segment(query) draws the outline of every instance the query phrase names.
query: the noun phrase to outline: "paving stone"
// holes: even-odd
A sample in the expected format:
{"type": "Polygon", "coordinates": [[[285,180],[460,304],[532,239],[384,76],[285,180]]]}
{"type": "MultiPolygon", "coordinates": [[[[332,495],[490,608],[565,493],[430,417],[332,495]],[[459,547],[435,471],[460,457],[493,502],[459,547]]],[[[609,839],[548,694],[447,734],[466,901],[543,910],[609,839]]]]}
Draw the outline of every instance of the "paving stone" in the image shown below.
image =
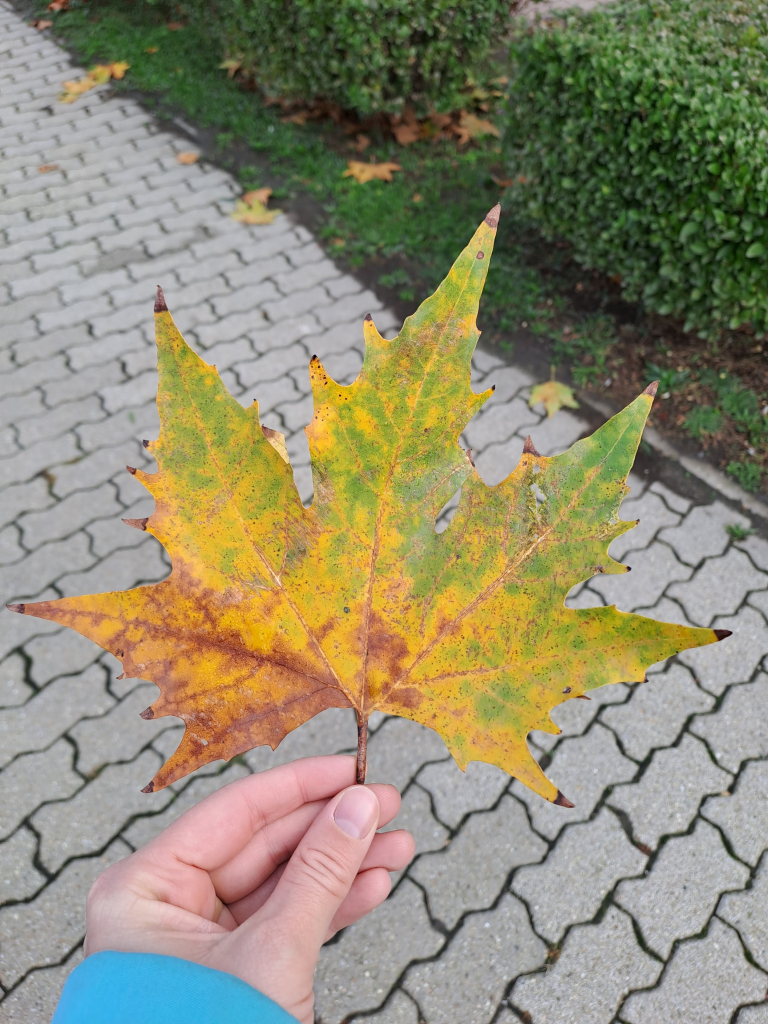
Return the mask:
{"type": "Polygon", "coordinates": [[[78,948],[63,965],[32,971],[16,989],[0,1003],[0,1024],[48,1024],[54,1012],[67,978],[72,971],[82,959],[82,949],[78,948]]]}
{"type": "Polygon", "coordinates": [[[542,965],[546,954],[546,947],[532,932],[524,907],[513,896],[505,895],[494,910],[471,915],[465,921],[440,959],[411,967],[402,986],[418,1002],[430,1024],[488,1024],[494,1016],[508,983],[516,976],[542,965]]]}
{"type": "Polygon", "coordinates": [[[106,764],[129,760],[135,757],[141,749],[149,745],[157,734],[172,725],[173,719],[163,718],[146,721],[138,716],[156,700],[159,692],[158,687],[151,683],[139,685],[102,717],[88,719],[79,723],[69,731],[69,736],[76,742],[78,751],[77,766],[79,771],[90,776],[106,764]]]}
{"type": "Polygon", "coordinates": [[[706,560],[690,581],[682,584],[675,584],[669,588],[669,595],[681,602],[690,620],[697,625],[709,625],[717,615],[734,614],[750,590],[765,590],[768,583],[768,576],[754,568],[745,554],[732,547],[723,557],[706,560]]]}
{"type": "Polygon", "coordinates": [[[58,498],[63,498],[74,491],[93,488],[112,478],[117,471],[124,472],[127,464],[139,469],[147,464],[147,458],[139,442],[135,441],[96,450],[84,456],[78,452],[76,459],[64,465],[55,468],[52,490],[58,498]]]}
{"type": "Polygon", "coordinates": [[[609,786],[632,779],[637,771],[637,766],[621,754],[612,733],[597,722],[584,737],[565,739],[554,752],[552,764],[547,768],[547,775],[575,805],[572,809],[558,806],[544,800],[516,780],[511,791],[527,804],[534,828],[549,839],[554,839],[566,824],[589,818],[603,792],[609,786]]]}
{"type": "Polygon", "coordinates": [[[618,561],[623,561],[627,552],[645,548],[652,540],[661,527],[676,525],[680,520],[680,515],[671,511],[659,496],[651,492],[647,492],[637,499],[629,498],[621,504],[620,515],[622,520],[639,520],[639,524],[612,542],[609,548],[609,554],[618,561]]]}
{"type": "Polygon", "coordinates": [[[732,687],[726,695],[719,710],[713,714],[697,716],[691,727],[692,731],[707,740],[719,764],[727,770],[735,772],[744,760],[768,755],[768,731],[765,727],[768,713],[768,675],[762,674],[752,683],[732,687]]]}
{"type": "Polygon", "coordinates": [[[768,1021],[768,1003],[764,999],[762,1004],[743,1008],[739,1013],[736,1019],[736,1024],[766,1024],[768,1021]]]}
{"type": "Polygon", "coordinates": [[[51,505],[56,500],[49,495],[46,483],[41,476],[27,483],[16,484],[5,488],[0,494],[0,523],[5,523],[15,518],[22,511],[45,508],[51,505]]]}
{"type": "Polygon", "coordinates": [[[19,654],[12,654],[0,663],[0,708],[16,706],[22,704],[34,694],[33,688],[25,681],[26,669],[25,662],[19,654]]]}
{"type": "Polygon", "coordinates": [[[11,564],[24,557],[27,552],[20,546],[20,533],[18,529],[15,525],[9,525],[0,531],[0,564],[11,564]]]}
{"type": "Polygon", "coordinates": [[[76,491],[62,501],[43,511],[35,511],[20,516],[19,523],[23,532],[24,542],[29,549],[33,550],[42,544],[76,531],[87,523],[102,516],[119,516],[123,507],[116,500],[114,488],[107,483],[88,491],[76,491]]]}
{"type": "Polygon", "coordinates": [[[106,692],[103,669],[95,664],[80,675],[60,678],[51,683],[23,705],[0,711],[0,765],[6,764],[19,753],[36,751],[45,749],[82,717],[102,714],[114,703],[114,699],[106,692]]]}
{"type": "Polygon", "coordinates": [[[12,602],[25,601],[38,596],[40,592],[55,582],[66,573],[87,568],[93,565],[96,559],[89,549],[89,541],[86,534],[79,533],[64,541],[54,541],[40,547],[27,558],[0,569],[0,589],[12,602]]]}
{"type": "Polygon", "coordinates": [[[462,771],[452,758],[445,761],[428,765],[418,773],[418,783],[431,794],[439,821],[455,829],[466,813],[492,807],[509,784],[509,776],[495,766],[479,762],[469,762],[466,772],[462,771]]]}
{"type": "MultiPolygon", "coordinates": [[[[159,418],[154,400],[150,403],[133,409],[125,409],[97,425],[87,425],[77,428],[77,435],[84,450],[91,452],[103,446],[113,446],[130,439],[139,440],[143,438],[154,439],[159,435],[159,418]]],[[[123,470],[123,462],[118,458],[110,462],[110,467],[104,475],[108,478],[112,476],[115,470],[123,470]]],[[[142,493],[147,493],[140,484],[142,493]]]]}
{"type": "Polygon", "coordinates": [[[65,739],[60,739],[45,751],[19,756],[0,773],[0,839],[5,839],[14,832],[25,818],[36,810],[44,801],[67,799],[83,785],[83,779],[73,771],[74,750],[65,739]]]}
{"type": "Polygon", "coordinates": [[[680,945],[657,988],[631,995],[622,1011],[622,1018],[629,1024],[713,1024],[722,1024],[730,1020],[740,1004],[759,1001],[765,997],[767,976],[748,963],[735,933],[715,918],[710,925],[706,938],[680,945]]]}
{"type": "Polygon", "coordinates": [[[443,741],[435,731],[404,718],[391,717],[387,719],[370,739],[368,746],[368,782],[386,782],[394,785],[402,791],[426,762],[442,760],[448,756],[448,751],[443,741]]]}
{"type": "Polygon", "coordinates": [[[749,520],[718,501],[710,505],[694,507],[677,527],[665,528],[659,535],[660,539],[670,544],[682,561],[692,566],[696,565],[704,558],[720,555],[725,551],[730,539],[724,527],[734,523],[749,527],[749,520]]]}
{"type": "Polygon", "coordinates": [[[673,838],[664,844],[649,874],[641,880],[627,880],[620,884],[614,897],[617,903],[630,912],[638,923],[648,946],[664,959],[668,958],[675,940],[696,934],[705,926],[715,907],[723,890],[743,888],[749,876],[749,870],[729,856],[716,829],[705,821],[698,820],[692,834],[673,838]]]}
{"type": "Polygon", "coordinates": [[[0,460],[0,487],[32,481],[34,477],[46,471],[55,478],[55,473],[50,471],[61,472],[61,465],[79,456],[74,437],[70,432],[53,441],[42,441],[16,455],[0,460]]]}
{"type": "Polygon", "coordinates": [[[673,551],[664,544],[655,543],[640,551],[634,551],[628,563],[631,567],[631,574],[601,575],[591,581],[590,587],[601,595],[607,604],[615,604],[621,611],[631,611],[642,608],[649,608],[657,602],[668,585],[679,580],[687,580],[691,575],[692,570],[678,561],[673,551]]]}
{"type": "MultiPolygon", "coordinates": [[[[604,705],[620,703],[630,694],[630,688],[624,684],[610,684],[588,692],[589,700],[570,699],[557,706],[551,713],[551,718],[561,731],[560,736],[574,736],[583,734],[604,705]]],[[[541,749],[549,750],[558,742],[559,736],[535,730],[529,734],[529,738],[541,749]]]]}
{"type": "Polygon", "coordinates": [[[720,617],[711,624],[713,628],[730,629],[734,635],[723,642],[683,652],[679,656],[680,660],[692,668],[700,683],[710,692],[720,695],[729,683],[748,681],[768,649],[768,626],[762,616],[752,608],[744,607],[734,617],[720,617]]]}
{"type": "Polygon", "coordinates": [[[768,541],[760,537],[752,535],[743,541],[738,542],[738,547],[748,553],[755,565],[768,573],[768,541]]]}
{"type": "Polygon", "coordinates": [[[257,772],[286,763],[299,757],[314,756],[342,752],[355,753],[357,746],[357,727],[354,712],[348,709],[327,709],[287,735],[273,752],[268,746],[257,747],[243,755],[246,762],[253,772],[257,772]]]}
{"type": "Polygon", "coordinates": [[[509,1000],[520,1010],[528,1013],[535,1024],[610,1024],[629,991],[649,987],[656,982],[663,965],[648,955],[638,946],[629,917],[611,905],[600,924],[578,926],[569,932],[558,960],[548,971],[532,974],[517,981],[509,1000]]]}
{"type": "Polygon", "coordinates": [[[522,399],[514,399],[508,403],[496,405],[487,405],[472,419],[463,432],[463,446],[479,449],[489,443],[507,439],[514,434],[535,429],[541,418],[534,413],[522,399]]]}
{"type": "Polygon", "coordinates": [[[498,896],[508,875],[516,866],[539,862],[547,852],[547,845],[531,831],[526,815],[520,804],[506,795],[494,811],[472,814],[447,849],[421,857],[408,873],[427,890],[431,915],[451,930],[464,912],[489,907],[498,896]]]}
{"type": "MultiPolygon", "coordinates": [[[[381,1011],[358,1019],[375,1024],[420,1024],[418,1009],[413,1001],[402,990],[396,990],[392,997],[381,1011]]],[[[318,1020],[318,1024],[323,1024],[322,1020],[318,1020]]]]}
{"type": "Polygon", "coordinates": [[[185,812],[222,787],[251,774],[245,766],[236,763],[217,774],[195,778],[190,784],[189,779],[184,779],[185,788],[160,813],[138,818],[131,823],[122,835],[136,850],[154,838],[185,812]]]}
{"type": "Polygon", "coordinates": [[[711,797],[705,801],[701,811],[702,816],[720,827],[724,832],[736,855],[749,864],[755,865],[768,845],[768,761],[754,761],[746,764],[738,776],[734,792],[730,795],[711,797]]]}
{"type": "Polygon", "coordinates": [[[727,894],[723,896],[717,910],[718,916],[736,928],[747,949],[759,966],[768,971],[768,858],[764,855],[749,888],[741,892],[727,894]]]}
{"type": "Polygon", "coordinates": [[[44,687],[54,678],[79,672],[95,662],[101,650],[92,641],[70,629],[62,628],[56,623],[58,630],[55,634],[38,637],[30,641],[25,647],[26,654],[31,659],[30,678],[39,687],[44,687]]]}
{"type": "Polygon", "coordinates": [[[444,943],[444,937],[430,926],[421,891],[406,878],[388,900],[365,918],[344,931],[340,940],[332,945],[323,947],[315,974],[316,1012],[323,1024],[340,1024],[349,1014],[380,1006],[401,973],[412,960],[434,955],[444,943]]]}
{"type": "Polygon", "coordinates": [[[665,835],[685,832],[696,815],[703,799],[708,794],[723,792],[730,786],[733,776],[714,765],[705,746],[690,735],[684,735],[679,746],[655,751],[651,762],[639,782],[616,787],[608,800],[609,804],[626,812],[632,824],[634,838],[654,850],[660,838],[665,835]]]}
{"type": "Polygon", "coordinates": [[[73,862],[30,903],[6,907],[0,910],[0,980],[6,987],[16,982],[32,968],[57,963],[81,941],[85,932],[85,902],[88,891],[95,880],[106,868],[127,856],[131,851],[122,841],[117,840],[99,857],[83,858],[73,862]]]}
{"type": "Polygon", "coordinates": [[[70,858],[93,854],[105,845],[122,830],[132,816],[143,811],[161,809],[170,801],[172,794],[166,789],[146,795],[140,791],[161,767],[161,760],[154,751],[144,751],[134,762],[107,766],[98,777],[67,802],[47,804],[33,816],[32,824],[40,836],[40,859],[50,871],[56,871],[70,858]]]}
{"type": "MultiPolygon", "coordinates": [[[[15,901],[24,900],[31,896],[46,882],[46,878],[34,867],[33,858],[37,844],[35,837],[28,829],[19,829],[14,835],[0,845],[0,905],[11,899],[15,901]]],[[[0,1005],[0,1015],[3,1010],[0,1005]]]]}
{"type": "Polygon", "coordinates": [[[85,572],[67,574],[58,580],[58,586],[64,596],[69,596],[127,589],[141,584],[158,582],[169,575],[169,569],[162,557],[162,548],[154,538],[148,537],[140,548],[129,548],[116,551],[96,564],[93,568],[85,572]]]}
{"type": "Polygon", "coordinates": [[[542,864],[519,869],[512,882],[512,890],[527,901],[537,933],[551,942],[558,943],[569,925],[591,920],[619,879],[639,874],[643,871],[647,858],[629,842],[616,816],[604,807],[594,821],[570,827],[563,832],[554,848],[542,864]]]}
{"type": "MultiPolygon", "coordinates": [[[[435,819],[432,813],[429,795],[417,785],[413,784],[407,790],[402,799],[401,808],[395,819],[380,831],[390,831],[396,829],[404,829],[410,832],[415,842],[415,854],[421,854],[443,849],[448,841],[449,831],[435,819]]],[[[392,873],[393,884],[398,880],[402,872],[392,873]]]]}

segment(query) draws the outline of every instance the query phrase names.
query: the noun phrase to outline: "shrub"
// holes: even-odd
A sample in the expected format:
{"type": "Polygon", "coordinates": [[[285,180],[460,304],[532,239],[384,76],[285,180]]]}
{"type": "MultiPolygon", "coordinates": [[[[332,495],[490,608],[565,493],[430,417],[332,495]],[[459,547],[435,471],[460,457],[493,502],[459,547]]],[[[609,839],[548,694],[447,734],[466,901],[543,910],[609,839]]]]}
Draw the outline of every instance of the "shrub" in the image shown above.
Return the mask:
{"type": "Polygon", "coordinates": [[[660,313],[684,318],[686,327],[714,337],[720,328],[750,322],[762,330],[768,327],[768,9],[759,0],[624,0],[590,13],[569,12],[563,20],[530,28],[519,24],[513,35],[511,92],[508,107],[507,149],[517,185],[531,212],[549,235],[559,234],[572,242],[579,262],[619,276],[627,296],[660,313]]]}
{"type": "Polygon", "coordinates": [[[184,10],[207,25],[223,54],[243,60],[241,66],[270,94],[305,101],[322,98],[366,116],[379,111],[398,113],[408,103],[419,113],[448,111],[464,105],[461,94],[469,75],[478,74],[510,5],[502,0],[185,0],[184,10]]]}

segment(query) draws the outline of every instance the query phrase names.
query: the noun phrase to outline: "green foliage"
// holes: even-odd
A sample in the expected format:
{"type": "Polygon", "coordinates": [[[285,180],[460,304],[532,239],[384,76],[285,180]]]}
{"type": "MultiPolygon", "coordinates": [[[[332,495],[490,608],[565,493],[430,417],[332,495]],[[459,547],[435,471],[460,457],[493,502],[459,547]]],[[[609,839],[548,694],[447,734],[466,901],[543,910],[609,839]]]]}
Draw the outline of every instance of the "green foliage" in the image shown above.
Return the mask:
{"type": "Polygon", "coordinates": [[[737,480],[737,481],[745,490],[754,492],[758,490],[761,484],[764,473],[763,469],[759,464],[752,462],[743,462],[731,461],[727,467],[727,472],[737,480]]]}
{"type": "Polygon", "coordinates": [[[511,54],[513,66],[506,147],[518,190],[545,231],[571,240],[579,262],[620,276],[628,299],[641,299],[654,311],[684,318],[686,327],[714,337],[720,328],[751,322],[759,329],[768,329],[768,7],[756,0],[623,0],[589,13],[571,12],[552,26],[520,26],[513,39],[511,54]]]}
{"type": "Polygon", "coordinates": [[[266,93],[303,101],[322,98],[366,116],[379,111],[400,112],[407,103],[419,112],[446,111],[463,106],[461,92],[470,76],[480,74],[494,37],[507,7],[501,0],[184,0],[182,7],[211,34],[222,54],[242,60],[241,69],[253,76],[266,93]]]}
{"type": "Polygon", "coordinates": [[[726,533],[734,540],[741,541],[745,540],[756,532],[754,529],[748,528],[738,523],[732,523],[725,526],[726,533]]]}
{"type": "Polygon", "coordinates": [[[715,435],[720,429],[723,422],[723,416],[720,410],[708,405],[695,406],[684,420],[685,428],[689,434],[698,440],[704,435],[715,435]]]}
{"type": "Polygon", "coordinates": [[[659,384],[658,390],[660,394],[681,390],[690,378],[690,370],[685,370],[679,371],[672,368],[661,368],[653,363],[648,363],[645,368],[646,374],[646,383],[650,383],[657,380],[659,384]]]}
{"type": "Polygon", "coordinates": [[[568,332],[555,342],[553,349],[555,360],[565,358],[571,362],[571,373],[576,384],[580,387],[596,382],[606,375],[606,361],[609,349],[617,341],[612,320],[598,314],[585,317],[577,330],[568,332]]]}
{"type": "Polygon", "coordinates": [[[712,389],[718,397],[721,408],[733,421],[738,431],[746,434],[753,445],[759,445],[768,441],[768,417],[762,415],[758,395],[752,390],[743,386],[738,376],[724,372],[718,373],[711,370],[703,370],[700,380],[712,389]]]}

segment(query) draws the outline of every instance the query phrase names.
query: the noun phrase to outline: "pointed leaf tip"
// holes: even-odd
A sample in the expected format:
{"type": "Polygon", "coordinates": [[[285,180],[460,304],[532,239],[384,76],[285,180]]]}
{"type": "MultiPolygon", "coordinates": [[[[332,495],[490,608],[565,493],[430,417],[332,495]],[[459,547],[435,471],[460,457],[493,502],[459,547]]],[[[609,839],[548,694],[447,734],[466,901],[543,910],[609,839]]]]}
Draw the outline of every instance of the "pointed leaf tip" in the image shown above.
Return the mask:
{"type": "Polygon", "coordinates": [[[369,322],[373,320],[371,313],[366,313],[364,320],[369,322]]]}
{"type": "Polygon", "coordinates": [[[529,434],[526,438],[523,449],[523,454],[531,454],[535,456],[540,457],[540,453],[536,449],[529,434]]]}
{"type": "Polygon", "coordinates": [[[651,397],[655,397],[658,389],[659,382],[658,380],[652,382],[646,387],[642,393],[650,396],[651,397]]]}
{"type": "Polygon", "coordinates": [[[21,614],[24,614],[25,610],[25,605],[22,603],[18,603],[16,604],[9,604],[6,606],[9,611],[21,614]]]}
{"type": "Polygon", "coordinates": [[[558,788],[557,796],[554,802],[557,805],[567,808],[573,808],[575,805],[563,795],[561,791],[560,792],[558,788]]]}
{"type": "Polygon", "coordinates": [[[713,631],[718,641],[723,640],[732,635],[732,631],[724,629],[714,629],[713,631]]]}
{"type": "Polygon", "coordinates": [[[154,792],[154,782],[152,781],[141,790],[142,793],[149,794],[154,792]]]}
{"type": "Polygon", "coordinates": [[[498,226],[501,210],[501,206],[498,202],[495,207],[490,211],[485,218],[485,222],[490,227],[494,229],[498,226]]]}
{"type": "Polygon", "coordinates": [[[137,470],[135,467],[127,466],[126,465],[126,470],[132,475],[136,474],[137,470]]]}
{"type": "Polygon", "coordinates": [[[158,284],[154,308],[154,312],[157,313],[167,312],[168,308],[166,304],[162,288],[158,284]]]}
{"type": "Polygon", "coordinates": [[[152,720],[154,717],[154,713],[152,707],[149,707],[140,713],[140,717],[145,720],[152,720]]]}
{"type": "Polygon", "coordinates": [[[149,517],[145,517],[143,518],[123,518],[122,521],[125,525],[138,529],[142,531],[146,531],[146,526],[149,517]]]}

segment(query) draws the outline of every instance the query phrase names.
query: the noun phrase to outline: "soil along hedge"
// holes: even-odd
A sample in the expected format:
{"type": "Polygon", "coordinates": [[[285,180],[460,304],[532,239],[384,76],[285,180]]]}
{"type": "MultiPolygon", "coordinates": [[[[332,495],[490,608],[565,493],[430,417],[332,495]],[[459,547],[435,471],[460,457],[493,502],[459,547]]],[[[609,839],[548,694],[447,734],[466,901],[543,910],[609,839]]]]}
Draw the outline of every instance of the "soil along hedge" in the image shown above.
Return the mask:
{"type": "Polygon", "coordinates": [[[768,7],[754,0],[625,0],[589,14],[572,13],[552,26],[518,27],[511,48],[513,68],[506,144],[514,176],[530,210],[546,232],[570,239],[580,262],[620,276],[629,298],[642,300],[655,311],[684,318],[687,327],[713,336],[720,327],[752,322],[759,330],[768,326],[768,7]]]}
{"type": "Polygon", "coordinates": [[[499,27],[503,25],[510,5],[499,0],[185,0],[183,7],[192,17],[205,22],[225,55],[242,59],[242,66],[268,93],[298,100],[325,99],[366,116],[380,111],[397,114],[408,103],[421,113],[449,111],[463,105],[460,92],[468,77],[481,68],[499,27]]]}

